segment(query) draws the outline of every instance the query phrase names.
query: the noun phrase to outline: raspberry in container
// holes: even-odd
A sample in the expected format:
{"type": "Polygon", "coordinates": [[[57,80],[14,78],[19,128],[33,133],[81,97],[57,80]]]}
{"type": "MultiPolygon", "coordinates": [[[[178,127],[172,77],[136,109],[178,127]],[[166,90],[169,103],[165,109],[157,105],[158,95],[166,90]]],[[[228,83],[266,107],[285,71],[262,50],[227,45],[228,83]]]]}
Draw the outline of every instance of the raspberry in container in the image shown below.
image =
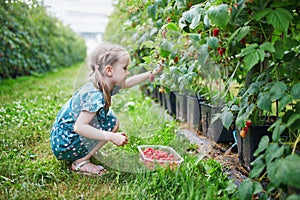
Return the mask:
{"type": "Polygon", "coordinates": [[[169,168],[173,170],[181,164],[184,160],[172,147],[165,146],[159,145],[141,145],[137,147],[140,153],[140,160],[145,164],[148,169],[152,170],[158,168],[156,167],[169,168]]]}

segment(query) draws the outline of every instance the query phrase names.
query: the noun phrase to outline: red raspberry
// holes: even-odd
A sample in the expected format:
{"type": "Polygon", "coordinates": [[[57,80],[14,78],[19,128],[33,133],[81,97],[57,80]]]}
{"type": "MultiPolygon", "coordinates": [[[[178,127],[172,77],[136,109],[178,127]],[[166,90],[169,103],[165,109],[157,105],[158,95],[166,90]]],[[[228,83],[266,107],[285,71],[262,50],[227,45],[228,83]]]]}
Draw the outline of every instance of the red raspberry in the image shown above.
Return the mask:
{"type": "Polygon", "coordinates": [[[177,55],[174,59],[174,62],[177,63],[179,59],[177,55]]]}
{"type": "Polygon", "coordinates": [[[225,48],[222,48],[218,49],[218,52],[221,57],[224,53],[226,49],[225,48]]]}
{"type": "Polygon", "coordinates": [[[252,121],[248,120],[247,122],[246,120],[246,126],[249,127],[252,125],[252,121]]]}
{"type": "Polygon", "coordinates": [[[214,37],[218,36],[219,32],[219,29],[218,28],[214,28],[213,31],[213,36],[216,36],[214,37]]]}
{"type": "Polygon", "coordinates": [[[246,43],[246,39],[244,38],[242,38],[240,42],[241,44],[245,44],[246,43]]]}

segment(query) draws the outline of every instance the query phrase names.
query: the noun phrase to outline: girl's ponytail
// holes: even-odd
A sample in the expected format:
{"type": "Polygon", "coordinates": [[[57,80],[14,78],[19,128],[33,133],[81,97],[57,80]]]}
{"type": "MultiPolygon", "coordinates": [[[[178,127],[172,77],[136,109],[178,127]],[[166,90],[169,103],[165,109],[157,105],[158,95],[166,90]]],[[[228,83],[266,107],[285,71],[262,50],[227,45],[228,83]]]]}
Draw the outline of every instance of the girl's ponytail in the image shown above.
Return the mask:
{"type": "Polygon", "coordinates": [[[108,93],[108,90],[103,78],[102,74],[99,70],[99,66],[97,65],[93,66],[95,67],[95,76],[94,76],[96,80],[94,81],[93,79],[93,83],[96,83],[95,87],[99,89],[99,90],[103,92],[104,98],[106,103],[105,106],[105,110],[109,110],[108,109],[111,105],[111,95],[109,91],[108,93]]]}

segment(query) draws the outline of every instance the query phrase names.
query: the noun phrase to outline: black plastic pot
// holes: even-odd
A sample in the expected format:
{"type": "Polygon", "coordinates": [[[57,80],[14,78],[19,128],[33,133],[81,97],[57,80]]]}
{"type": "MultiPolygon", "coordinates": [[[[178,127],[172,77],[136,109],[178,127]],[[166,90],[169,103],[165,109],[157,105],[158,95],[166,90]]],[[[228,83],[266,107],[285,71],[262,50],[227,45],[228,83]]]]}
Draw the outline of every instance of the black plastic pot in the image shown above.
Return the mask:
{"type": "Polygon", "coordinates": [[[176,116],[176,98],[175,93],[171,91],[172,92],[169,92],[165,93],[165,100],[168,113],[172,116],[176,116]]]}
{"type": "Polygon", "coordinates": [[[148,85],[143,85],[141,86],[140,87],[141,92],[142,90],[143,95],[147,96],[151,96],[151,92],[149,88],[148,89],[148,85]]]}
{"type": "Polygon", "coordinates": [[[167,99],[166,92],[163,92],[162,95],[162,105],[165,110],[167,110],[167,99]]]}
{"type": "Polygon", "coordinates": [[[156,87],[156,91],[157,101],[162,107],[163,105],[163,100],[164,102],[163,97],[163,93],[159,91],[161,90],[159,90],[160,86],[158,84],[156,87]]]}
{"type": "Polygon", "coordinates": [[[181,121],[187,121],[187,105],[186,96],[187,95],[183,94],[177,92],[175,93],[176,97],[176,119],[180,120],[181,121]]]}
{"type": "Polygon", "coordinates": [[[156,102],[158,102],[158,88],[156,87],[154,87],[153,90],[152,90],[150,95],[152,99],[156,102]]]}
{"type": "Polygon", "coordinates": [[[204,102],[200,102],[201,110],[201,129],[202,129],[201,133],[205,136],[216,142],[225,143],[234,142],[233,131],[234,131],[234,127],[233,127],[228,131],[223,125],[220,119],[216,120],[217,121],[212,122],[212,118],[214,117],[214,114],[218,113],[222,108],[222,107],[210,105],[204,102]]]}
{"type": "Polygon", "coordinates": [[[254,151],[255,152],[262,137],[266,135],[270,137],[272,136],[272,133],[267,131],[270,126],[271,125],[251,125],[248,130],[245,137],[243,139],[240,135],[240,129],[237,133],[238,149],[238,156],[241,163],[248,171],[250,171],[252,167],[251,166],[251,162],[255,160],[255,158],[253,155],[254,151]]]}
{"type": "Polygon", "coordinates": [[[202,126],[202,114],[201,107],[201,103],[205,103],[207,101],[205,97],[199,94],[195,95],[197,96],[199,111],[199,118],[198,127],[198,131],[202,132],[203,131],[202,126]]]}
{"type": "Polygon", "coordinates": [[[194,95],[195,96],[190,95],[186,95],[187,103],[187,122],[191,128],[197,128],[199,127],[200,117],[200,112],[198,100],[196,96],[194,95]]]}

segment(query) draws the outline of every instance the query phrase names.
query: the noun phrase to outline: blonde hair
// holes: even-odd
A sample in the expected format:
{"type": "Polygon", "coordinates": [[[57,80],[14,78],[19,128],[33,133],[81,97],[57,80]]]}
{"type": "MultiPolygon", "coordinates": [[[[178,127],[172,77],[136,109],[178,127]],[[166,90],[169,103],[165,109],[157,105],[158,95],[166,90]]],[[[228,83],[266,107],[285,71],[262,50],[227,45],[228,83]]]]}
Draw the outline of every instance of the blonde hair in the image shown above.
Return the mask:
{"type": "Polygon", "coordinates": [[[93,84],[96,88],[103,92],[104,97],[106,102],[105,108],[108,109],[111,105],[111,94],[108,90],[103,78],[105,67],[109,65],[113,67],[120,59],[126,56],[129,60],[130,58],[128,51],[123,47],[119,45],[106,43],[103,43],[98,46],[91,54],[89,58],[89,66],[91,70],[90,77],[93,84]]]}

